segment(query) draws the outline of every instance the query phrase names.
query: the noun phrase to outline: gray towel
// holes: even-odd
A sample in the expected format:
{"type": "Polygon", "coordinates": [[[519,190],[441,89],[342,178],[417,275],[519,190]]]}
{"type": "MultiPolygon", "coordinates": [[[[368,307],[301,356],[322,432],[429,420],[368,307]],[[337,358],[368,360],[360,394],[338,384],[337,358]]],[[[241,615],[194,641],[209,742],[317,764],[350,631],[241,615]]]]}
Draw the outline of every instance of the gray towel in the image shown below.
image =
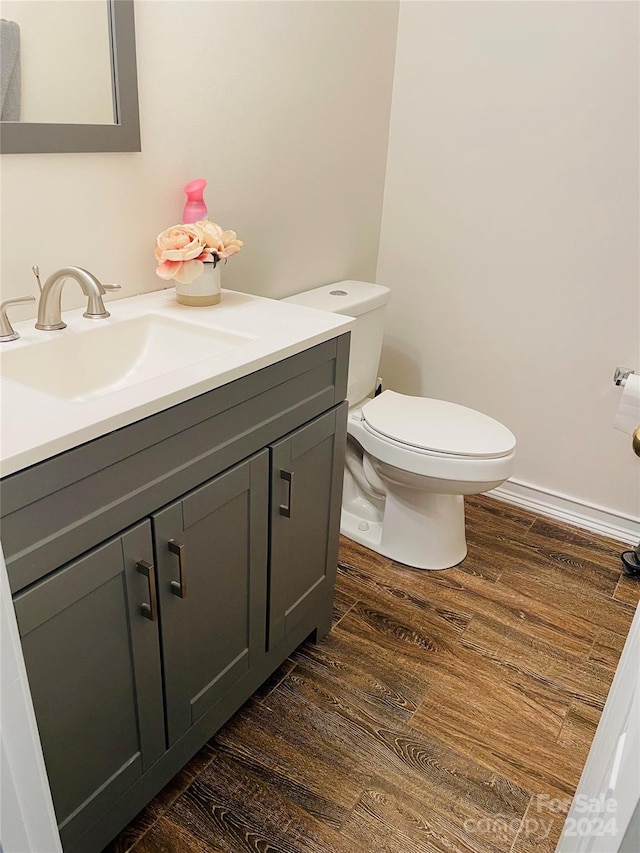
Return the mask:
{"type": "Polygon", "coordinates": [[[20,121],[21,93],[20,35],[20,29],[17,23],[1,19],[0,24],[0,121],[20,121]]]}

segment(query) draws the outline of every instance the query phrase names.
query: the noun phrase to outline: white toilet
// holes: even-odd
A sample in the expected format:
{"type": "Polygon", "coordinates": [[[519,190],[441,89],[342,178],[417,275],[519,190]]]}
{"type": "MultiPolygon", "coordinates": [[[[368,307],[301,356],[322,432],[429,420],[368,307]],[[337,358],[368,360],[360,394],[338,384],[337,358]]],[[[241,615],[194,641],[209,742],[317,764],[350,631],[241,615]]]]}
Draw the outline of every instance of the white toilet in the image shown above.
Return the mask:
{"type": "Polygon", "coordinates": [[[357,318],[351,333],[351,349],[348,378],[348,436],[341,521],[343,535],[383,555],[413,567],[432,570],[448,568],[461,562],[467,554],[463,495],[481,493],[501,485],[512,473],[516,442],[512,432],[496,420],[464,406],[428,398],[408,396],[387,389],[374,398],[384,330],[384,315],[390,292],[389,288],[358,281],[343,281],[304,292],[284,300],[357,318]]]}

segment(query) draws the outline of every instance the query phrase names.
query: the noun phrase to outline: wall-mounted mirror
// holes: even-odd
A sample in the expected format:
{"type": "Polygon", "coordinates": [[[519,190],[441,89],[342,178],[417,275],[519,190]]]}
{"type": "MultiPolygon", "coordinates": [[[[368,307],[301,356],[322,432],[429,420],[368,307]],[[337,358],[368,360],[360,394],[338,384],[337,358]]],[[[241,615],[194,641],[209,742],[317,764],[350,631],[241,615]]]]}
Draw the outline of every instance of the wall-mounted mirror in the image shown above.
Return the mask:
{"type": "Polygon", "coordinates": [[[2,118],[0,125],[0,153],[56,153],[141,151],[140,141],[133,0],[3,0],[0,4],[2,49],[2,118]]]}

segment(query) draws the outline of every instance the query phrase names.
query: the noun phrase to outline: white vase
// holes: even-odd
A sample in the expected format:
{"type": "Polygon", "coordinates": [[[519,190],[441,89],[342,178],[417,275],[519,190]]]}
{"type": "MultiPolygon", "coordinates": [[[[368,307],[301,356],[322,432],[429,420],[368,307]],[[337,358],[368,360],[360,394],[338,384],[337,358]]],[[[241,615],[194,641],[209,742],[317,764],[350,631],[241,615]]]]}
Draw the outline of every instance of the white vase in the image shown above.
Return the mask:
{"type": "Polygon", "coordinates": [[[220,263],[216,264],[204,262],[204,272],[194,281],[188,284],[175,281],[176,298],[179,303],[191,306],[211,306],[221,301],[221,276],[220,263]]]}

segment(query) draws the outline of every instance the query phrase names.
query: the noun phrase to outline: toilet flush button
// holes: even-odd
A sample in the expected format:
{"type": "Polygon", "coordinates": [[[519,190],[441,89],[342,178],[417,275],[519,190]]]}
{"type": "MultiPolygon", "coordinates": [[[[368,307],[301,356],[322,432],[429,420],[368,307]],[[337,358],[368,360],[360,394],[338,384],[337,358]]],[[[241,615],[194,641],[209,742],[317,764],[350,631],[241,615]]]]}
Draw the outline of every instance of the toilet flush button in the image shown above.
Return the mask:
{"type": "Polygon", "coordinates": [[[369,525],[366,521],[361,521],[358,525],[358,529],[362,531],[366,531],[369,529],[369,525]]]}

